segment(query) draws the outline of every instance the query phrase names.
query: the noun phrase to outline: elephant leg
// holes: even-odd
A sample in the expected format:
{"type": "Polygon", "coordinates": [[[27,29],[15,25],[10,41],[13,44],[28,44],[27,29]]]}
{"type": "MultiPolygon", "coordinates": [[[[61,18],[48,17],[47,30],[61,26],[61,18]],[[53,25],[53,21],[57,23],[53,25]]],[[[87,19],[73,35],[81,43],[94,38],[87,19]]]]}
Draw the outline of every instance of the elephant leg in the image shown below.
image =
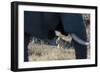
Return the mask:
{"type": "Polygon", "coordinates": [[[24,62],[27,62],[28,60],[28,47],[27,47],[30,39],[29,35],[25,34],[24,35],[24,62]]]}
{"type": "Polygon", "coordinates": [[[50,40],[54,38],[56,35],[55,36],[55,31],[54,30],[50,31],[52,30],[48,31],[48,39],[50,39],[50,40]]]}
{"type": "Polygon", "coordinates": [[[54,30],[50,31],[48,33],[48,41],[49,45],[56,45],[56,35],[54,30]]]}
{"type": "MultiPolygon", "coordinates": [[[[84,45],[79,43],[75,40],[74,39],[72,36],[72,45],[74,46],[75,50],[76,59],[86,59],[87,57],[87,45],[84,45]]],[[[85,41],[87,40],[86,37],[86,33],[85,29],[83,30],[81,30],[76,33],[73,33],[80,38],[85,41]]]]}
{"type": "Polygon", "coordinates": [[[87,47],[83,45],[78,44],[78,43],[73,40],[72,41],[73,45],[75,48],[75,53],[76,59],[86,59],[87,57],[87,47]]]}

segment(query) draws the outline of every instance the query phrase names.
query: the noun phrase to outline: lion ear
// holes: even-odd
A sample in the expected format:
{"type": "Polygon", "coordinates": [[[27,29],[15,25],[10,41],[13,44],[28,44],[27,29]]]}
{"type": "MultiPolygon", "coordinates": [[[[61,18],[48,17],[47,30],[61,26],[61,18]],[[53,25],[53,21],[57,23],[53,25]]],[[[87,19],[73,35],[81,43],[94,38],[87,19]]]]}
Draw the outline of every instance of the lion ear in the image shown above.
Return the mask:
{"type": "Polygon", "coordinates": [[[56,35],[56,36],[60,36],[62,34],[58,31],[55,31],[56,35]]]}

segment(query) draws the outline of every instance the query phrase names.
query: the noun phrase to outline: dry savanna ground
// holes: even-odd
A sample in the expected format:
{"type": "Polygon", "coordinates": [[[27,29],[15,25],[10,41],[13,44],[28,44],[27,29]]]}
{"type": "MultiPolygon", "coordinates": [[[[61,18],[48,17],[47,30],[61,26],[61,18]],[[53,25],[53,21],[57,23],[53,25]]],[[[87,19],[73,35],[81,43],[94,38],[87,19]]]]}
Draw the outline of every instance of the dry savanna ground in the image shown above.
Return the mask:
{"type": "MultiPolygon", "coordinates": [[[[75,59],[75,52],[74,48],[65,48],[67,49],[60,48],[56,48],[56,46],[40,45],[34,44],[33,46],[35,47],[31,49],[29,49],[29,61],[40,61],[53,60],[68,60],[75,59]]],[[[89,53],[90,49],[88,49],[88,59],[89,57],[90,54],[89,53]]]]}

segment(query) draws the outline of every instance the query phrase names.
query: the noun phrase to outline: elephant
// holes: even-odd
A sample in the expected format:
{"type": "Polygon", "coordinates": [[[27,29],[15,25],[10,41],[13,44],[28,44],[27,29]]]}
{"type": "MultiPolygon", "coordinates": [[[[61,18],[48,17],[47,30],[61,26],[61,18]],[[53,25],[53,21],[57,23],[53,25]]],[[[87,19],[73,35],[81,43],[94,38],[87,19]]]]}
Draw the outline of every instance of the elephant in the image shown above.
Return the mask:
{"type": "Polygon", "coordinates": [[[34,36],[41,39],[48,39],[52,40],[55,36],[55,30],[60,31],[62,34],[68,36],[66,35],[71,34],[72,38],[72,42],[71,40],[73,47],[74,45],[75,51],[76,60],[77,59],[87,59],[87,44],[88,46],[87,40],[86,27],[83,21],[82,15],[78,13],[65,13],[49,12],[42,12],[28,11],[24,11],[24,60],[26,63],[29,59],[28,58],[28,50],[27,46],[29,42],[31,36],[34,36]]]}

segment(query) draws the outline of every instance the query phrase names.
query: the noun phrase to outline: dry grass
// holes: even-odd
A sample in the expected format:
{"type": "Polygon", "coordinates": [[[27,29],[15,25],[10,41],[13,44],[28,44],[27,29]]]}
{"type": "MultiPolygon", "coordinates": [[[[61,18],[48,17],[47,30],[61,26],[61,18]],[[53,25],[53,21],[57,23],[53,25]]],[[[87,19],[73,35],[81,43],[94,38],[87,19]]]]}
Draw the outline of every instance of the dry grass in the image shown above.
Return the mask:
{"type": "MultiPolygon", "coordinates": [[[[64,48],[66,49],[60,48],[56,48],[56,46],[43,45],[39,45],[35,44],[31,46],[35,46],[34,47],[33,49],[33,47],[30,49],[29,50],[29,61],[40,61],[53,60],[68,60],[75,59],[75,51],[73,47],[71,48],[64,48]]],[[[89,55],[90,57],[89,50],[91,49],[88,49],[88,58],[90,58],[89,55]]],[[[30,47],[31,45],[32,44],[29,45],[30,47]]]]}
{"type": "Polygon", "coordinates": [[[29,61],[35,61],[48,60],[64,60],[69,59],[67,60],[71,59],[75,59],[75,54],[74,56],[75,52],[73,48],[67,49],[60,48],[56,48],[56,46],[40,45],[38,47],[37,44],[32,45],[35,47],[31,49],[29,49],[29,61]]]}

